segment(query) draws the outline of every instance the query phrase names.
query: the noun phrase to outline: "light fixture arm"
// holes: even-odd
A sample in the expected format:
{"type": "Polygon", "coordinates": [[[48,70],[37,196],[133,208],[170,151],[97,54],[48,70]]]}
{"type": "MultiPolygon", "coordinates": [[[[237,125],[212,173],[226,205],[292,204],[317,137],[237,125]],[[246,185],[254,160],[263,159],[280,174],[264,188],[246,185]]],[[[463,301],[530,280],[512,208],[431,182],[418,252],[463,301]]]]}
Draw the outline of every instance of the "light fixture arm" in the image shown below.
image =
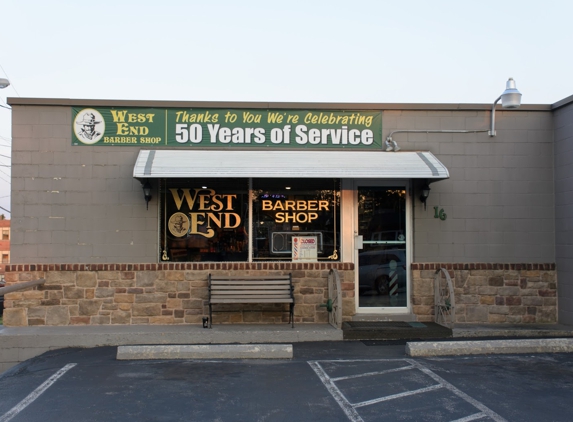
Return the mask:
{"type": "Polygon", "coordinates": [[[517,90],[515,81],[510,77],[506,83],[506,89],[495,101],[492,106],[490,118],[490,130],[407,130],[394,130],[388,135],[385,141],[386,151],[399,151],[400,149],[393,137],[394,134],[401,133],[476,133],[487,132],[490,137],[496,137],[495,124],[495,109],[497,104],[501,99],[502,107],[505,109],[516,109],[520,107],[522,94],[517,90]]]}
{"type": "Polygon", "coordinates": [[[501,94],[495,101],[493,104],[491,112],[490,123],[490,129],[487,134],[491,137],[495,137],[496,136],[495,127],[495,111],[496,105],[501,99],[501,94]]]}
{"type": "Polygon", "coordinates": [[[493,104],[491,114],[491,121],[490,130],[488,133],[490,137],[496,137],[495,124],[495,109],[497,102],[501,101],[503,109],[516,109],[520,107],[522,94],[517,90],[516,85],[514,79],[510,77],[507,82],[505,91],[497,98],[493,104]]]}

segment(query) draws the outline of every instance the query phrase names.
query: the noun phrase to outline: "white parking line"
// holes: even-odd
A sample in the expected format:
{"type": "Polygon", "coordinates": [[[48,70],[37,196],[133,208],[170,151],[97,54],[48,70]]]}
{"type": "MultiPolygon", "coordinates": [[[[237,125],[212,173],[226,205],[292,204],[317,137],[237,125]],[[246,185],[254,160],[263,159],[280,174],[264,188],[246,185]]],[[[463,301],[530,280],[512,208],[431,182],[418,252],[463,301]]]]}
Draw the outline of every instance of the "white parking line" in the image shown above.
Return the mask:
{"type": "Polygon", "coordinates": [[[361,407],[382,402],[409,396],[427,392],[443,388],[443,385],[435,385],[427,387],[396,394],[366,401],[352,404],[352,406],[357,407],[361,407]]]}
{"type": "Polygon", "coordinates": [[[452,421],[450,422],[468,422],[485,418],[487,415],[482,412],[480,412],[469,416],[452,421]]]}
{"type": "Polygon", "coordinates": [[[323,369],[318,362],[314,361],[312,362],[308,362],[309,364],[321,380],[328,390],[333,397],[338,403],[351,422],[363,422],[363,419],[359,415],[354,408],[342,393],[336,386],[323,369]]]}
{"type": "Polygon", "coordinates": [[[72,363],[66,365],[48,379],[37,388],[24,399],[1,417],[0,418],[0,422],[7,422],[9,421],[23,410],[34,401],[52,385],[62,376],[68,371],[77,365],[76,363],[72,363]]]}
{"type": "Polygon", "coordinates": [[[405,359],[405,360],[418,368],[423,372],[442,384],[443,386],[451,391],[480,410],[486,415],[494,420],[498,422],[507,422],[506,420],[496,413],[478,401],[469,396],[442,378],[416,361],[409,359],[405,359]]]}
{"type": "Polygon", "coordinates": [[[413,366],[406,366],[398,368],[381,371],[377,371],[360,374],[354,375],[335,378],[331,378],[332,381],[336,382],[341,380],[356,379],[354,378],[366,377],[375,375],[379,375],[396,372],[407,370],[410,370],[416,368],[413,366]]]}
{"type": "Polygon", "coordinates": [[[489,418],[497,422],[507,422],[505,419],[478,401],[469,396],[415,360],[409,359],[373,359],[369,360],[344,360],[310,361],[308,362],[333,397],[338,403],[351,422],[364,422],[356,409],[362,407],[382,402],[419,394],[421,394],[443,388],[448,390],[481,411],[451,422],[461,422],[472,421],[485,418],[489,418]],[[396,372],[405,370],[419,370],[437,382],[438,384],[423,388],[377,398],[359,403],[351,403],[336,385],[337,381],[352,379],[374,375],[378,375],[396,372]],[[382,371],[369,372],[347,376],[331,378],[320,364],[320,362],[338,364],[362,362],[395,362],[398,361],[406,362],[411,365],[382,371]]]}

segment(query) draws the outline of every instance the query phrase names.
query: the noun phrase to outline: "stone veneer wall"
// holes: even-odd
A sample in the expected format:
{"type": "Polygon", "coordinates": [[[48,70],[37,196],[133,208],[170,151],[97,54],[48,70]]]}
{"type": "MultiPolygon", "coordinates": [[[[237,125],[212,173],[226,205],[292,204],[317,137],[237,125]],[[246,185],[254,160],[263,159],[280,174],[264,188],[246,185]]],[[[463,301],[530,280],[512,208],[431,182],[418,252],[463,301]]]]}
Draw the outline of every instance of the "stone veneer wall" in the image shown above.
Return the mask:
{"type": "MultiPolygon", "coordinates": [[[[7,265],[6,285],[43,278],[47,279],[44,285],[7,294],[5,298],[4,326],[116,324],[201,324],[203,316],[208,316],[208,274],[241,275],[292,274],[295,293],[295,323],[327,323],[328,315],[323,306],[327,297],[327,276],[332,267],[339,271],[342,284],[343,320],[351,320],[355,312],[354,264],[350,263],[164,263],[160,264],[66,264],[7,265]]],[[[557,284],[555,264],[427,263],[413,263],[411,267],[412,277],[411,301],[412,311],[419,321],[434,321],[434,278],[437,270],[444,267],[448,270],[454,284],[456,304],[456,323],[553,323],[557,321],[557,284]]],[[[288,306],[273,304],[269,305],[218,305],[215,310],[240,310],[248,312],[214,312],[214,323],[275,323],[288,321],[288,306]]]]}
{"type": "Polygon", "coordinates": [[[438,263],[413,263],[412,268],[412,299],[413,311],[420,321],[432,321],[434,317],[434,278],[437,270],[444,268],[448,271],[453,283],[455,295],[455,314],[457,323],[555,323],[557,319],[557,281],[555,264],[498,264],[486,263],[464,264],[438,263]]]}
{"type": "MultiPolygon", "coordinates": [[[[260,275],[292,273],[295,299],[295,323],[328,323],[328,315],[326,309],[320,305],[325,303],[328,297],[327,278],[331,268],[337,269],[341,277],[344,319],[349,320],[354,313],[354,263],[161,263],[155,264],[64,264],[8,265],[6,275],[7,285],[44,278],[45,284],[5,295],[4,326],[143,324],[201,324],[203,316],[208,316],[208,274],[229,275],[260,275]]],[[[213,312],[214,323],[272,323],[288,321],[288,305],[277,304],[255,305],[217,305],[214,310],[240,310],[245,312],[213,312]]]]}

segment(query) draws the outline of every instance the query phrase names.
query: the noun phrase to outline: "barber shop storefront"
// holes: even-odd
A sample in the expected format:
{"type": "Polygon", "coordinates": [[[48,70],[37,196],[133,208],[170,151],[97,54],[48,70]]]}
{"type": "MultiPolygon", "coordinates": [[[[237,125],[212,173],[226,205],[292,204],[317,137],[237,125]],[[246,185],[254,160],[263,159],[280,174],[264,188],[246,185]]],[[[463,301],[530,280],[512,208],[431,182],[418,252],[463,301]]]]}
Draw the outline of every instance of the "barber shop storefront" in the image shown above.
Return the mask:
{"type": "MultiPolygon", "coordinates": [[[[126,115],[165,116],[165,121],[173,123],[164,137],[165,128],[150,130],[162,144],[153,149],[140,149],[133,174],[147,189],[156,188],[159,211],[159,237],[157,255],[160,262],[197,263],[247,263],[249,268],[284,268],[285,273],[301,268],[315,268],[326,274],[332,268],[352,287],[355,303],[347,299],[349,310],[358,313],[411,314],[408,273],[410,216],[408,194],[415,182],[424,183],[449,177],[446,168],[429,152],[408,152],[395,155],[382,149],[382,116],[380,112],[361,111],[257,110],[195,110],[191,112],[146,110],[127,110],[126,115]]],[[[319,307],[328,301],[328,287],[323,281],[322,289],[312,289],[312,296],[323,291],[323,298],[315,297],[314,312],[324,316],[324,310],[319,307]]],[[[98,110],[102,117],[95,120],[115,122],[120,114],[115,110],[98,110]]],[[[294,302],[305,306],[305,294],[299,294],[300,300],[294,302]]],[[[133,137],[140,147],[140,139],[133,137]]]]}
{"type": "MultiPolygon", "coordinates": [[[[11,99],[13,114],[13,183],[12,262],[5,278],[12,284],[43,278],[47,282],[31,290],[7,294],[4,322],[6,326],[124,324],[200,324],[209,314],[209,276],[256,278],[292,275],[295,323],[339,323],[357,318],[432,321],[435,316],[434,274],[441,268],[450,273],[458,304],[458,322],[550,322],[556,319],[556,279],[554,257],[546,253],[533,257],[524,251],[503,255],[503,241],[480,232],[476,218],[481,208],[476,195],[493,207],[481,218],[488,227],[498,227],[507,218],[491,198],[498,199],[495,183],[478,184],[486,173],[496,177],[485,165],[491,158],[493,141],[485,137],[445,134],[387,135],[410,125],[436,127],[446,121],[468,125],[487,121],[487,107],[479,106],[464,112],[447,107],[366,105],[307,104],[215,103],[11,99]]],[[[222,304],[212,318],[212,324],[288,323],[289,306],[278,303],[222,304]]],[[[542,243],[532,247],[540,251],[553,235],[540,228],[542,243]]],[[[542,126],[547,110],[533,110],[539,117],[542,126]]],[[[534,148],[524,160],[539,158],[534,148]]],[[[542,183],[550,162],[542,165],[542,183]]],[[[504,144],[502,128],[496,142],[504,144]]],[[[519,241],[518,236],[511,240],[513,250],[519,241]]]]}
{"type": "Polygon", "coordinates": [[[226,150],[212,151],[141,150],[135,168],[135,178],[142,178],[144,185],[157,184],[159,197],[160,231],[158,258],[164,262],[227,262],[257,264],[281,264],[281,268],[296,268],[293,264],[308,264],[321,269],[338,268],[342,262],[351,263],[358,271],[347,273],[345,280],[351,281],[355,275],[358,294],[357,312],[409,312],[407,267],[409,256],[408,246],[411,214],[408,197],[413,181],[409,177],[422,174],[428,178],[447,178],[447,170],[429,153],[404,153],[399,156],[400,167],[384,160],[381,153],[367,153],[350,149],[341,151],[279,150],[263,151],[226,150]],[[353,174],[361,178],[345,178],[345,174],[353,174]],[[190,162],[197,162],[189,168],[185,165],[190,162]]]}

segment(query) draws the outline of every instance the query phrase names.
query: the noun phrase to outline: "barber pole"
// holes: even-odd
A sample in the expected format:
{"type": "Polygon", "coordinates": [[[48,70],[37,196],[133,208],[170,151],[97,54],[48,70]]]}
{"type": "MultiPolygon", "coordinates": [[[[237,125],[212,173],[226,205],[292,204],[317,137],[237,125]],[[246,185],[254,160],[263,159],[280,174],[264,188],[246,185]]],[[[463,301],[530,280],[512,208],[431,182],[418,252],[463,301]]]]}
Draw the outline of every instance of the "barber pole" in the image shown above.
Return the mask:
{"type": "Polygon", "coordinates": [[[299,237],[293,237],[292,240],[292,253],[293,259],[298,259],[299,255],[299,237]]]}
{"type": "Polygon", "coordinates": [[[389,278],[390,278],[389,285],[389,291],[390,301],[393,306],[396,305],[397,299],[397,291],[398,287],[397,283],[398,277],[397,270],[397,264],[395,260],[391,260],[389,264],[390,269],[389,278]]]}

